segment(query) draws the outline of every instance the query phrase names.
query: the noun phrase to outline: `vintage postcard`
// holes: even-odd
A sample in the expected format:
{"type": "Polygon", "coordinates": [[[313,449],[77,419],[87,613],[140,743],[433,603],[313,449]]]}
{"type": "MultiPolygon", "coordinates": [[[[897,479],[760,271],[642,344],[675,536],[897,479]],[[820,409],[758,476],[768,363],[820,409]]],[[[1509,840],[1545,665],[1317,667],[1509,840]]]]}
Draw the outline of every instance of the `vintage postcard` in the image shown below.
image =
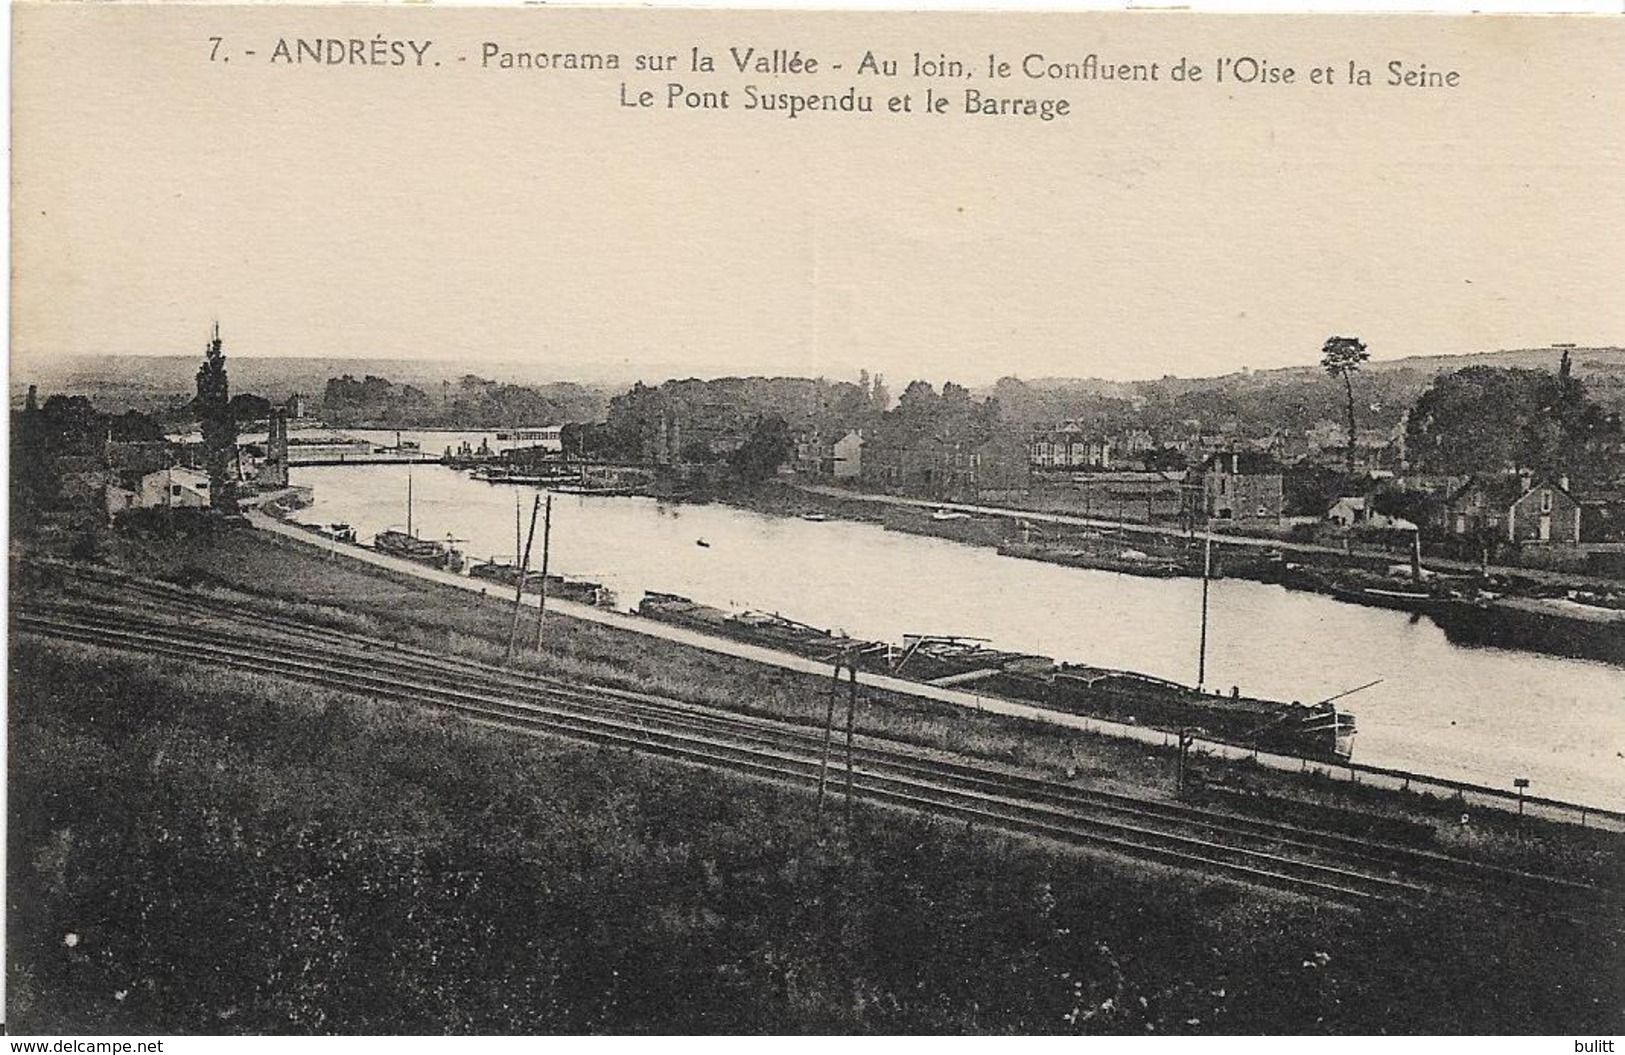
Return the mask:
{"type": "Polygon", "coordinates": [[[645,1035],[1540,1036],[1602,1054],[1625,1027],[1625,64],[1625,21],[1606,18],[18,3],[14,28],[5,1026],[76,1050],[185,1051],[188,1037],[645,1035]]]}

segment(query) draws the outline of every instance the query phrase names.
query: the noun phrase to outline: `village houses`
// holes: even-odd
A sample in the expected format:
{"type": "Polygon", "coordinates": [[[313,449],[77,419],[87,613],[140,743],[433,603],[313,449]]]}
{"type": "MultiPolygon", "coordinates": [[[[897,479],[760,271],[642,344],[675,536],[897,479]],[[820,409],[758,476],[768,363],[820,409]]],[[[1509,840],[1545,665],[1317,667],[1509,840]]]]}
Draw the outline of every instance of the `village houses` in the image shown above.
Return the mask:
{"type": "Polygon", "coordinates": [[[1278,462],[1266,455],[1255,452],[1230,451],[1212,454],[1204,461],[1201,472],[1201,489],[1202,513],[1208,520],[1229,520],[1279,523],[1283,512],[1283,470],[1278,462]]]}
{"type": "Polygon", "coordinates": [[[1445,505],[1442,525],[1447,533],[1459,536],[1494,535],[1509,542],[1576,543],[1581,540],[1581,506],[1569,490],[1567,477],[1537,476],[1526,473],[1474,477],[1452,495],[1445,505]]]}

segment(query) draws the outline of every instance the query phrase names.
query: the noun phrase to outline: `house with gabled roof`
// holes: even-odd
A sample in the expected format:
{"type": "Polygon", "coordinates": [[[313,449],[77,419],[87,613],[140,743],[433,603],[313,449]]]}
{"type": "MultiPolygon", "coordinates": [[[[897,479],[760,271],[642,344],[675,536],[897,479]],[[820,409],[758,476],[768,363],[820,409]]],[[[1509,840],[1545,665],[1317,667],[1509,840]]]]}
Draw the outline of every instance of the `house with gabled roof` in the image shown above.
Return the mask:
{"type": "Polygon", "coordinates": [[[1454,493],[1446,503],[1443,526],[1447,533],[1460,536],[1495,536],[1509,542],[1526,543],[1578,543],[1581,537],[1581,506],[1569,490],[1567,477],[1515,474],[1475,476],[1454,493]]]}

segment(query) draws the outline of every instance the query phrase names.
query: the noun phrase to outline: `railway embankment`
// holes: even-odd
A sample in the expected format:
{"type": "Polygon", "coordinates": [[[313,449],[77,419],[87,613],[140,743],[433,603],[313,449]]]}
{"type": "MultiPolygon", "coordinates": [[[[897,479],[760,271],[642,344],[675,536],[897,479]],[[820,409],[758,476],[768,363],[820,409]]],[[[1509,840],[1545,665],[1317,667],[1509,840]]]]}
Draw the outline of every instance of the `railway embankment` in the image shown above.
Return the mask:
{"type": "Polygon", "coordinates": [[[509,662],[510,603],[280,538],[232,530],[211,538],[120,539],[92,565],[37,556],[13,567],[14,895],[32,906],[11,990],[40,1022],[197,1030],[372,1032],[404,1002],[424,1031],[672,1031],[1375,1032],[1618,1031],[1597,965],[1620,965],[1617,835],[1493,814],[1459,825],[1456,803],[1240,767],[1198,803],[1179,798],[1173,752],[866,687],[854,706],[853,807],[847,812],[842,730],[823,769],[829,677],[550,613],[540,652],[522,646],[509,662]],[[302,933],[298,984],[278,986],[294,966],[276,933],[302,933]],[[1507,998],[1535,976],[1534,1004],[1507,998]]]}
{"type": "MultiPolygon", "coordinates": [[[[124,569],[281,611],[383,632],[403,642],[450,654],[504,661],[513,624],[512,594],[481,591],[468,580],[347,547],[312,544],[291,528],[285,536],[236,531],[227,539],[123,540],[124,552],[109,555],[108,570],[124,569]]],[[[1530,799],[1520,817],[1516,800],[1496,790],[1363,767],[1350,769],[1199,743],[1186,768],[1185,794],[1204,794],[1230,808],[1289,820],[1297,812],[1350,831],[1408,828],[1433,843],[1515,863],[1546,843],[1525,836],[1537,828],[1562,833],[1575,826],[1618,828],[1610,814],[1530,799]]],[[[532,649],[535,611],[528,611],[514,662],[520,667],[793,721],[823,724],[831,668],[807,659],[582,606],[550,603],[545,650],[532,649]]],[[[1177,799],[1181,791],[1176,734],[1114,724],[957,691],[865,674],[855,716],[857,729],[939,750],[1023,766],[1044,779],[1086,779],[1107,790],[1177,799]]]]}

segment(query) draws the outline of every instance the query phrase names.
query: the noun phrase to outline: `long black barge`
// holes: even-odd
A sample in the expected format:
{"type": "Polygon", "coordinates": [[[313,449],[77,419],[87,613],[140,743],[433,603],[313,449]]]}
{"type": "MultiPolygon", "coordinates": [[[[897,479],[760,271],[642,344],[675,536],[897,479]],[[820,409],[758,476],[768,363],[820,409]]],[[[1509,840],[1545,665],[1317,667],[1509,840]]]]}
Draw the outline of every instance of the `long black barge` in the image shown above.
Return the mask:
{"type": "Polygon", "coordinates": [[[801,655],[822,662],[845,661],[870,672],[943,687],[959,687],[1057,711],[1176,732],[1185,729],[1206,738],[1248,748],[1341,764],[1351,757],[1355,718],[1328,702],[1309,704],[1213,693],[1138,673],[1054,661],[1049,657],[1000,650],[979,639],[939,635],[911,635],[900,645],[856,639],[770,613],[725,611],[675,594],[647,593],[636,610],[641,616],[705,633],[801,655]]]}

